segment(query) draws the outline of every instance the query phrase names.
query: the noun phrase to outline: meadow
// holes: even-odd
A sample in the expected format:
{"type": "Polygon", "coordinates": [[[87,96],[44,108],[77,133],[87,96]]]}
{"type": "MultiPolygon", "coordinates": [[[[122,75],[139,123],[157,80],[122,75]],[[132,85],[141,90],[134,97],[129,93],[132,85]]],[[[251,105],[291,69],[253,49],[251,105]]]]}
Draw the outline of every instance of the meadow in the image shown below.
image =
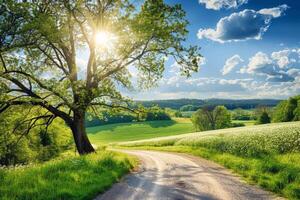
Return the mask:
{"type": "Polygon", "coordinates": [[[255,125],[256,121],[254,120],[232,120],[232,123],[241,123],[245,125],[246,126],[250,126],[255,125]]]}
{"type": "Polygon", "coordinates": [[[137,163],[135,159],[124,154],[107,151],[102,151],[92,155],[84,156],[68,156],[41,164],[34,164],[26,166],[20,166],[8,168],[0,168],[0,200],[15,200],[19,199],[26,200],[41,200],[64,199],[71,199],[76,200],[91,199],[95,198],[98,194],[103,192],[107,189],[114,183],[118,181],[121,176],[129,172],[137,163]]]}
{"type": "MultiPolygon", "coordinates": [[[[92,127],[87,128],[87,131],[91,140],[93,144],[98,145],[105,145],[109,143],[125,142],[130,141],[140,140],[170,136],[179,135],[188,133],[197,132],[189,118],[173,118],[172,120],[150,121],[140,122],[111,124],[92,127]]],[[[251,120],[245,121],[233,120],[233,123],[243,123],[247,126],[252,126],[256,122],[251,120]]]]}
{"type": "Polygon", "coordinates": [[[300,199],[300,122],[289,122],[287,123],[278,123],[245,127],[209,131],[172,136],[134,142],[120,143],[119,145],[129,148],[147,149],[188,153],[208,159],[212,160],[226,167],[239,174],[250,183],[257,184],[262,187],[290,199],[300,199]]]}
{"type": "Polygon", "coordinates": [[[189,119],[179,118],[173,120],[151,121],[144,122],[126,123],[113,124],[93,127],[87,128],[87,131],[91,140],[93,144],[100,145],[117,142],[130,141],[146,139],[167,136],[195,132],[195,129],[189,119]]]}

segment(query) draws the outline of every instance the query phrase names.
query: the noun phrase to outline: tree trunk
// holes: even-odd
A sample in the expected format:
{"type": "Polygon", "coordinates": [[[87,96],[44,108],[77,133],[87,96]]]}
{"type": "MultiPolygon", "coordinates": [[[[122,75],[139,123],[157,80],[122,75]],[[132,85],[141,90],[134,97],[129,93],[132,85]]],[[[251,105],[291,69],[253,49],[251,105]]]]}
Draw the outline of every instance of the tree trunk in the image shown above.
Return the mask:
{"type": "Polygon", "coordinates": [[[94,152],[96,152],[95,151],[88,138],[86,133],[85,126],[85,113],[84,111],[82,112],[75,112],[74,115],[74,121],[71,127],[74,139],[77,149],[80,155],[88,154],[94,152]]]}

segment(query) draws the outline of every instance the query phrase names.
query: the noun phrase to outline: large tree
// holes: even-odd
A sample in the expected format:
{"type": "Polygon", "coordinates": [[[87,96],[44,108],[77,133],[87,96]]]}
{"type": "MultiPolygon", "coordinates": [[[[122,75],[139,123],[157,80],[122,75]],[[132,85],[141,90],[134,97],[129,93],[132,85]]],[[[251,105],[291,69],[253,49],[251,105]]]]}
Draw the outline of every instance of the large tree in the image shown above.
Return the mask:
{"type": "Polygon", "coordinates": [[[223,106],[216,106],[215,108],[213,107],[205,107],[198,110],[194,113],[192,117],[192,121],[196,129],[202,131],[219,129],[228,128],[231,126],[231,113],[223,106]]]}
{"type": "Polygon", "coordinates": [[[21,105],[40,107],[46,112],[38,118],[50,123],[56,117],[62,118],[71,129],[79,154],[85,154],[95,151],[87,137],[84,123],[86,111],[94,106],[111,109],[127,107],[126,100],[119,91],[119,87],[132,88],[131,69],[135,68],[138,73],[138,84],[140,88],[152,86],[161,78],[167,58],[173,58],[181,67],[182,75],[189,76],[193,71],[197,71],[201,59],[198,47],[185,45],[188,23],[185,18],[185,14],[180,5],[166,5],[163,0],[147,0],[141,1],[119,0],[72,0],[52,1],[36,0],[26,1],[0,0],[0,88],[1,92],[0,103],[0,113],[12,106],[21,105]],[[82,60],[84,54],[87,62],[84,66],[82,60]]]}

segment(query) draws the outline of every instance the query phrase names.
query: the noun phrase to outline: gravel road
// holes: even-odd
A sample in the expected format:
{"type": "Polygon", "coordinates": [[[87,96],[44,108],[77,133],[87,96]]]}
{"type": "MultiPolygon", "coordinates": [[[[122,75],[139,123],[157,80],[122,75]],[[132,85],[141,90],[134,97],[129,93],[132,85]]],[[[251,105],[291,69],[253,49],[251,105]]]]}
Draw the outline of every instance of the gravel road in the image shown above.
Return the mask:
{"type": "Polygon", "coordinates": [[[247,184],[224,168],[212,162],[200,158],[182,154],[159,152],[153,151],[131,150],[121,150],[123,152],[137,156],[142,161],[139,170],[128,175],[118,183],[105,193],[97,197],[96,200],[181,200],[190,199],[213,200],[265,200],[274,199],[278,200],[283,198],[276,197],[271,194],[256,187],[247,184]]]}

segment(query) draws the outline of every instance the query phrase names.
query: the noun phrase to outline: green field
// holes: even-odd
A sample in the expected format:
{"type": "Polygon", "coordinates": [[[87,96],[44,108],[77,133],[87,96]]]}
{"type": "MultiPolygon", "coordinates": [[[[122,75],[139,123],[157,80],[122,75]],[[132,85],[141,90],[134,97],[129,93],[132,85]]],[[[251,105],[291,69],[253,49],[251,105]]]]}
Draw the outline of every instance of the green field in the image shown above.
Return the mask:
{"type": "Polygon", "coordinates": [[[196,111],[183,111],[181,112],[183,116],[184,117],[191,118],[192,116],[195,112],[196,111]]]}
{"type": "Polygon", "coordinates": [[[137,161],[131,157],[120,153],[105,151],[95,154],[81,157],[77,156],[68,156],[68,158],[46,162],[47,163],[24,166],[20,166],[15,168],[0,168],[0,200],[15,200],[19,199],[26,200],[41,200],[64,199],[71,199],[75,200],[92,199],[96,197],[99,193],[103,192],[107,189],[121,177],[137,164],[137,161]]]}
{"type": "MultiPolygon", "coordinates": [[[[152,121],[144,122],[126,123],[122,123],[106,125],[91,127],[87,128],[87,132],[89,133],[89,138],[91,139],[92,143],[98,145],[117,142],[122,142],[154,138],[168,136],[176,135],[194,132],[196,131],[194,127],[189,118],[175,118],[171,122],[170,120],[162,121],[152,121]]],[[[234,123],[243,123],[247,126],[254,125],[255,121],[241,121],[235,120],[234,123]]]]}
{"type": "Polygon", "coordinates": [[[106,125],[94,127],[91,127],[87,129],[90,138],[93,144],[102,144],[116,142],[129,141],[145,139],[160,137],[165,136],[176,135],[185,133],[196,132],[190,120],[182,119],[171,120],[161,121],[139,122],[133,123],[125,123],[106,125]]]}
{"type": "Polygon", "coordinates": [[[173,136],[134,142],[123,143],[118,145],[129,148],[150,149],[169,151],[182,152],[191,154],[209,159],[219,163],[226,167],[243,176],[248,182],[257,184],[266,189],[274,192],[291,199],[300,199],[300,122],[287,122],[282,123],[235,128],[209,131],[173,136]]]}
{"type": "Polygon", "coordinates": [[[244,126],[250,126],[255,125],[256,121],[254,120],[232,120],[232,123],[242,123],[246,125],[244,126]]]}

